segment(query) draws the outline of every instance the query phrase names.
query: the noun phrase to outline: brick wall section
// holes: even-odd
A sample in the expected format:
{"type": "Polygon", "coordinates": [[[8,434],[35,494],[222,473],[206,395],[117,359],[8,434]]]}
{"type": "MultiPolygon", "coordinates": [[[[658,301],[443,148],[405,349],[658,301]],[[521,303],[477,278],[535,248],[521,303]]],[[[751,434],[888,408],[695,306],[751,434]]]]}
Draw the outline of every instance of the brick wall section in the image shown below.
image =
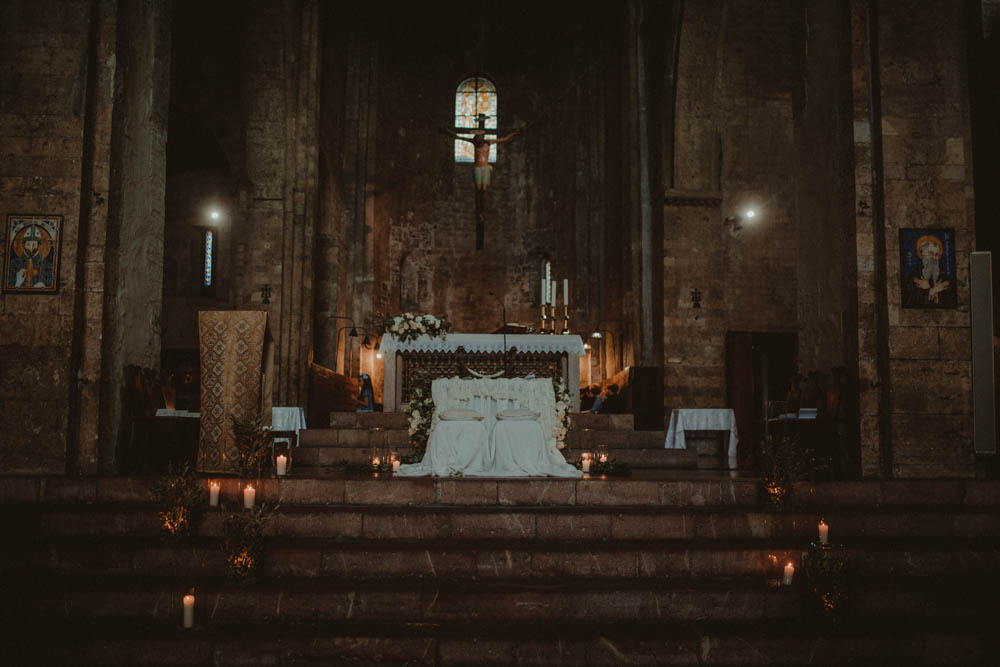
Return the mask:
{"type": "Polygon", "coordinates": [[[15,472],[62,472],[66,466],[70,354],[73,332],[75,273],[77,253],[80,171],[83,124],[83,81],[87,48],[90,2],[18,1],[0,3],[0,63],[0,87],[4,92],[0,105],[0,207],[5,225],[7,215],[19,213],[62,214],[64,227],[58,295],[33,296],[14,294],[0,294],[0,425],[0,470],[15,472]]]}

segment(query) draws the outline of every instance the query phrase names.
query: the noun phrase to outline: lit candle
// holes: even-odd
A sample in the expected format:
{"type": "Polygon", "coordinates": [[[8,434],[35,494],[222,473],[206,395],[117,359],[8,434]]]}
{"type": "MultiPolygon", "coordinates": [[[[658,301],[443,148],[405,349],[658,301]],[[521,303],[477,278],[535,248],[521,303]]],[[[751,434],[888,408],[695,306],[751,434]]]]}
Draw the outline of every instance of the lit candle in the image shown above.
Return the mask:
{"type": "Polygon", "coordinates": [[[569,302],[568,295],[569,297],[568,283],[568,279],[564,279],[563,284],[564,305],[568,306],[569,302]]]}
{"type": "Polygon", "coordinates": [[[794,573],[794,567],[792,563],[788,562],[784,568],[783,577],[783,585],[787,586],[792,584],[793,577],[794,573]]]}
{"type": "Polygon", "coordinates": [[[287,456],[283,454],[279,454],[276,459],[276,471],[278,476],[282,476],[286,475],[287,469],[287,456]]]}
{"type": "Polygon", "coordinates": [[[253,486],[248,483],[244,490],[244,507],[247,509],[253,509],[255,502],[255,490],[253,486]]]}
{"type": "Polygon", "coordinates": [[[582,471],[585,473],[589,473],[591,464],[590,455],[589,453],[584,453],[581,458],[582,458],[582,471]]]}
{"type": "Polygon", "coordinates": [[[210,484],[210,506],[214,507],[219,505],[220,483],[217,481],[211,481],[210,484]]]}
{"type": "Polygon", "coordinates": [[[400,468],[401,462],[398,458],[393,458],[392,463],[392,468],[393,472],[397,472],[400,468]]]}
{"type": "Polygon", "coordinates": [[[381,466],[380,465],[381,461],[380,457],[376,456],[374,457],[373,457],[371,462],[372,466],[377,467],[381,466]]]}
{"type": "Polygon", "coordinates": [[[829,527],[822,518],[818,526],[818,530],[819,540],[821,544],[828,544],[828,537],[829,527]]]}
{"type": "Polygon", "coordinates": [[[194,621],[194,608],[195,596],[192,594],[188,594],[183,596],[183,627],[189,629],[193,627],[194,621]]]}
{"type": "Polygon", "coordinates": [[[603,453],[599,455],[599,461],[602,463],[606,463],[608,460],[608,454],[604,453],[603,453]]]}

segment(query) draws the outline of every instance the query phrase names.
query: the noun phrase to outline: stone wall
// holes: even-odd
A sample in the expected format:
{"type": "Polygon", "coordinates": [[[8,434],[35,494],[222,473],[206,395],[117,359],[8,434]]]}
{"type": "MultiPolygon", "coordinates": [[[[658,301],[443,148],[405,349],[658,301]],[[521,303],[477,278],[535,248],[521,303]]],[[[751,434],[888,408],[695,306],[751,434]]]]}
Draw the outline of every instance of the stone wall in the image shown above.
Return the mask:
{"type": "Polygon", "coordinates": [[[853,10],[855,94],[855,136],[858,190],[857,245],[858,249],[859,359],[862,419],[861,450],[864,474],[922,477],[973,474],[969,317],[968,252],[975,247],[970,146],[964,22],[956,20],[953,2],[857,2],[853,10]],[[902,308],[901,303],[899,229],[948,227],[955,229],[958,308],[937,310],[902,308]]]}
{"type": "Polygon", "coordinates": [[[17,1],[1,3],[0,16],[0,87],[4,92],[0,108],[0,206],[5,224],[8,215],[22,213],[57,214],[63,216],[63,234],[57,295],[0,294],[0,425],[0,469],[7,471],[60,473],[65,470],[70,418],[68,405],[77,383],[70,381],[79,232],[81,168],[86,97],[85,88],[90,27],[91,2],[17,1]]]}

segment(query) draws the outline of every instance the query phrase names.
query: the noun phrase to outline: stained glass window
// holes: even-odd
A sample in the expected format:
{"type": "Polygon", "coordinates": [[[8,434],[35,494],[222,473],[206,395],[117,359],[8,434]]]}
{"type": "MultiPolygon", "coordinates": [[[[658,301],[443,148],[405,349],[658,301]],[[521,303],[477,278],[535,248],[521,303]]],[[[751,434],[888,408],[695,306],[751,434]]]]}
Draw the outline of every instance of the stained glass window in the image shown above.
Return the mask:
{"type": "Polygon", "coordinates": [[[213,278],[213,250],[214,236],[212,230],[206,230],[204,240],[204,276],[203,283],[205,287],[211,287],[213,278]]]}
{"type": "MultiPolygon", "coordinates": [[[[479,114],[485,115],[485,127],[496,131],[497,127],[497,95],[495,85],[486,79],[475,77],[464,81],[457,87],[455,102],[455,127],[458,132],[463,128],[477,128],[479,114]]],[[[470,163],[474,161],[474,148],[471,143],[457,139],[454,143],[455,161],[470,163]]],[[[494,163],[497,155],[497,144],[491,144],[488,161],[494,163]]],[[[498,135],[487,133],[485,138],[495,140],[498,135]]],[[[472,134],[458,133],[461,137],[472,138],[472,134]]]]}

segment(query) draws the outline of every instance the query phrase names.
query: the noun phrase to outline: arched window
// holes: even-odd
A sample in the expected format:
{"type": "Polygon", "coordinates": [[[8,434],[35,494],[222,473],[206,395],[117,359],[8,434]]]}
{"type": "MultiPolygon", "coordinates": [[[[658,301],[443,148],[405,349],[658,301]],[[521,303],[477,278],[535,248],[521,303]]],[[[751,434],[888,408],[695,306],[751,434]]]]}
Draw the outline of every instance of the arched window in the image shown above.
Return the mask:
{"type": "MultiPolygon", "coordinates": [[[[471,129],[479,127],[479,117],[482,113],[485,117],[485,129],[495,131],[485,135],[487,139],[496,139],[497,119],[497,92],[493,83],[480,77],[475,77],[463,81],[457,88],[455,100],[455,130],[461,137],[472,138],[472,134],[462,133],[462,129],[471,129]]],[[[474,161],[474,152],[472,143],[456,139],[454,143],[455,162],[470,163],[474,161]]],[[[491,144],[489,155],[489,163],[496,162],[497,144],[491,144]]]]}

